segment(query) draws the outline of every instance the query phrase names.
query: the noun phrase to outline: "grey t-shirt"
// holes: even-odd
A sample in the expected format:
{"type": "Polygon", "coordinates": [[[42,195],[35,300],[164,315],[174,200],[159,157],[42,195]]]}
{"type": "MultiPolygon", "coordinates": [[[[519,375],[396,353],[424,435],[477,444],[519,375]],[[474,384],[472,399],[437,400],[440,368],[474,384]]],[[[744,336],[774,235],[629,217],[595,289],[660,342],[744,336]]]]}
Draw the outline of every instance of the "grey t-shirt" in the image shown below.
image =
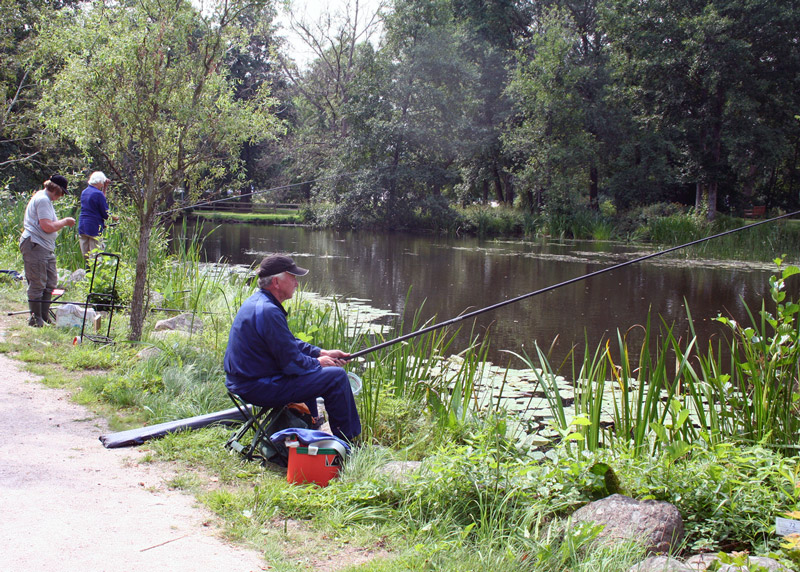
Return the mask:
{"type": "Polygon", "coordinates": [[[40,245],[51,252],[55,252],[55,242],[58,232],[48,233],[44,232],[39,223],[39,219],[48,219],[54,222],[58,221],[53,204],[45,190],[40,190],[34,194],[29,202],[25,211],[23,223],[24,230],[21,236],[21,242],[30,237],[33,242],[40,245]]]}

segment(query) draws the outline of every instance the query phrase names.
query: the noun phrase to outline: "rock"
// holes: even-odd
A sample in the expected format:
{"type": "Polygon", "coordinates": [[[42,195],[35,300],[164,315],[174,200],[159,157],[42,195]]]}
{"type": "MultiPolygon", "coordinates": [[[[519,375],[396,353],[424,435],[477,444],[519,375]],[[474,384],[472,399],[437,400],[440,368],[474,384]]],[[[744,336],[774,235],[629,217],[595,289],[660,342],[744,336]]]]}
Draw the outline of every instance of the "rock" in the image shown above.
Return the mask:
{"type": "Polygon", "coordinates": [[[137,358],[146,360],[157,356],[161,354],[162,350],[155,346],[148,346],[138,352],[136,355],[137,358]]]}
{"type": "Polygon", "coordinates": [[[684,530],[682,518],[676,507],[670,503],[650,500],[640,501],[618,494],[613,495],[591,503],[577,510],[573,515],[573,523],[592,522],[605,526],[598,536],[598,540],[615,541],[634,540],[643,545],[649,553],[670,553],[677,549],[684,536],[684,530]]]}
{"type": "MultiPolygon", "coordinates": [[[[743,566],[728,564],[722,564],[716,569],[720,572],[750,572],[751,569],[756,568],[760,571],[762,567],[769,572],[790,572],[790,570],[775,560],[767,557],[750,556],[746,560],[747,564],[743,566]]],[[[698,554],[687,559],[686,564],[692,572],[703,572],[709,568],[712,564],[719,559],[717,555],[709,554],[698,554]]]]}
{"type": "Polygon", "coordinates": [[[166,299],[164,295],[157,291],[149,291],[149,306],[152,308],[158,308],[163,307],[166,299]]]}
{"type": "Polygon", "coordinates": [[[68,286],[84,280],[86,276],[86,269],[80,268],[69,274],[71,275],[65,279],[65,285],[68,286]]]}
{"type": "MultiPolygon", "coordinates": [[[[84,307],[78,306],[74,304],[66,304],[59,307],[55,310],[56,320],[56,326],[61,328],[78,327],[84,327],[84,307]]],[[[92,308],[88,308],[85,313],[86,321],[85,329],[91,332],[96,318],[96,311],[92,308]]]]}
{"type": "Polygon", "coordinates": [[[188,312],[174,317],[158,321],[155,326],[155,331],[164,331],[175,330],[193,333],[200,333],[203,329],[203,323],[201,319],[188,312]]]}
{"type": "Polygon", "coordinates": [[[693,572],[693,569],[678,560],[665,556],[649,557],[640,563],[630,568],[628,572],[693,572]]]}
{"type": "Polygon", "coordinates": [[[421,462],[419,461],[391,461],[377,469],[378,474],[386,475],[395,481],[404,481],[413,473],[419,469],[421,462]]]}

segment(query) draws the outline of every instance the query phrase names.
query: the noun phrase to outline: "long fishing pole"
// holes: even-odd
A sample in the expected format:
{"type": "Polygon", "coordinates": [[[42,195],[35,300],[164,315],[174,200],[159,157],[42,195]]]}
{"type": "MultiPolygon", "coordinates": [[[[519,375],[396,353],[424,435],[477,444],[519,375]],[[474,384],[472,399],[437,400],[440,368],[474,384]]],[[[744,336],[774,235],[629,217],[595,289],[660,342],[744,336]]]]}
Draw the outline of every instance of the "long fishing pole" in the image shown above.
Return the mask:
{"type": "Polygon", "coordinates": [[[201,206],[208,206],[222,202],[229,202],[232,200],[248,197],[280,190],[288,189],[321,181],[358,174],[358,170],[353,172],[341,173],[325,177],[321,177],[296,183],[287,184],[228,197],[224,197],[219,199],[211,199],[188,205],[173,208],[168,210],[157,212],[156,215],[160,216],[179,211],[191,210],[201,206]]]}
{"type": "Polygon", "coordinates": [[[761,221],[723,232],[643,256],[561,282],[466,314],[451,319],[441,323],[435,324],[353,353],[346,359],[350,360],[377,350],[456,323],[519,301],[563,287],[608,272],[688,247],[768,223],[800,214],[800,210],[790,213],[761,221]]]}

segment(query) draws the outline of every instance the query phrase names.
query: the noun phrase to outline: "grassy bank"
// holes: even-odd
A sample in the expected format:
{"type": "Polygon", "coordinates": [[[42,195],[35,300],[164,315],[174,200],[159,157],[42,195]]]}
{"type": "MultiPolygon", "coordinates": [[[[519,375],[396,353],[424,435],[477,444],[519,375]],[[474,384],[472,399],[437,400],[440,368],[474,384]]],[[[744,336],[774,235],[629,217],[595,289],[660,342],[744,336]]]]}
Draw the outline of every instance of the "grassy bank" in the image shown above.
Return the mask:
{"type": "MultiPolygon", "coordinates": [[[[800,463],[784,439],[796,434],[797,327],[795,303],[782,299],[783,312],[732,331],[731,343],[736,345],[738,382],[716,373],[713,355],[689,358],[692,348],[670,338],[648,367],[635,373],[609,361],[602,345],[580,370],[586,384],[573,414],[565,415],[564,404],[553,396],[554,425],[563,437],[538,450],[519,445],[521,428],[501,410],[478,411],[471,407],[472,386],[486,346],[477,342],[451,367],[443,367],[453,332],[433,333],[412,343],[389,347],[356,368],[365,385],[357,400],[366,428],[360,445],[346,463],[342,476],[325,489],[288,485],[284,477],[228,454],[222,447],[229,430],[214,427],[175,435],[146,444],[153,458],[182,464],[187,470],[171,484],[192,493],[221,517],[231,537],[263,550],[277,570],[303,569],[305,542],[323,535],[332,558],[344,545],[379,551],[382,557],[358,570],[626,570],[642,557],[636,546],[606,547],[593,543],[597,529],[571,527],[569,516],[577,507],[613,492],[670,501],[679,508],[687,526],[686,551],[743,549],[790,558],[771,531],[775,517],[800,508],[800,463]],[[388,461],[422,461],[415,475],[398,480],[380,471],[388,461]],[[618,393],[613,424],[606,423],[594,398],[606,393],[618,393]],[[694,426],[694,413],[737,411],[717,421],[694,426]],[[665,365],[675,357],[683,366],[678,376],[667,375],[665,365]],[[284,532],[289,521],[303,523],[296,535],[284,532]],[[701,405],[726,397],[719,410],[701,405]],[[630,391],[619,392],[620,384],[630,375],[630,391]],[[659,390],[672,391],[664,401],[659,390]],[[755,367],[774,362],[775,368],[755,367]],[[293,559],[278,558],[288,551],[293,559]]],[[[125,343],[126,320],[115,321],[113,346],[71,345],[74,332],[53,328],[31,329],[18,324],[0,345],[0,350],[25,362],[49,384],[70,388],[78,401],[108,416],[117,430],[229,408],[222,382],[221,360],[231,319],[253,286],[243,276],[218,270],[204,271],[187,259],[171,261],[179,275],[198,279],[182,284],[200,289],[192,307],[205,322],[201,333],[160,338],[150,330],[144,344],[125,343]]],[[[350,349],[369,345],[360,337],[346,334],[354,329],[339,304],[305,301],[300,294],[290,305],[291,328],[314,343],[350,349]]],[[[23,286],[14,282],[2,285],[3,309],[21,307],[23,286]]],[[[547,388],[549,365],[544,357],[531,365],[547,388]]],[[[791,269],[778,274],[772,291],[780,293],[780,280],[792,279],[791,269]]],[[[626,354],[640,350],[620,339],[626,354]]]]}
{"type": "MultiPolygon", "coordinates": [[[[735,322],[726,321],[731,359],[722,364],[717,348],[697,348],[695,339],[676,339],[666,330],[646,324],[644,342],[633,345],[622,332],[614,337],[618,356],[640,355],[636,369],[628,361],[614,362],[607,343],[599,340],[584,362],[573,365],[576,400],[568,404],[553,386],[555,374],[544,353],[519,356],[519,363],[537,375],[540,389],[549,399],[555,439],[538,447],[528,445],[524,425],[498,407],[476,409],[475,386],[483,367],[487,343],[475,337],[469,348],[453,348],[453,330],[439,330],[384,349],[351,366],[365,383],[357,402],[364,426],[362,438],[339,478],[326,488],[287,485],[285,477],[228,454],[223,447],[229,430],[214,427],[175,435],[146,444],[152,459],[177,463],[186,469],[170,484],[193,494],[221,518],[230,537],[261,549],[275,570],[305,570],[310,550],[323,551],[333,559],[353,546],[381,555],[358,570],[626,571],[643,556],[634,545],[610,547],[596,543],[597,528],[572,526],[570,516],[578,507],[614,492],[672,502],[683,515],[687,534],[682,552],[748,550],[755,554],[774,554],[788,563],[799,554],[773,534],[775,518],[800,509],[800,464],[797,457],[800,347],[799,306],[783,294],[785,281],[798,279],[795,268],[780,265],[770,282],[770,312],[755,307],[735,322]],[[418,471],[399,480],[381,470],[390,461],[420,461],[418,471]],[[650,336],[664,339],[653,356],[645,351],[650,336]]],[[[155,333],[155,322],[175,312],[154,312],[148,317],[143,343],[127,343],[127,317],[122,310],[112,320],[113,345],[72,344],[75,330],[26,328],[21,317],[0,343],[0,351],[25,362],[45,383],[70,389],[76,400],[105,415],[118,430],[230,408],[223,384],[222,358],[233,316],[254,287],[249,277],[225,267],[199,264],[199,238],[187,236],[175,255],[169,253],[164,235],[157,236],[150,259],[152,297],[163,296],[160,307],[192,312],[204,326],[193,334],[155,333]]],[[[291,330],[316,345],[354,350],[373,345],[375,341],[338,300],[314,301],[300,293],[289,304],[291,330]]],[[[117,292],[121,304],[128,303],[134,231],[123,226],[109,233],[108,243],[124,255],[117,292]]],[[[0,311],[24,309],[24,284],[9,279],[0,285],[0,311]]],[[[71,235],[59,236],[59,265],[73,265],[71,235]]],[[[405,316],[394,325],[393,334],[419,329],[418,316],[405,316]]],[[[6,231],[1,255],[6,262],[18,256],[11,232],[6,231]]],[[[68,288],[66,300],[86,299],[84,283],[68,288]]]]}
{"type": "Polygon", "coordinates": [[[220,222],[266,224],[300,224],[304,221],[303,214],[295,209],[277,209],[277,212],[265,213],[256,212],[248,213],[243,213],[216,211],[193,211],[192,216],[197,219],[206,220],[214,222],[220,222]]]}

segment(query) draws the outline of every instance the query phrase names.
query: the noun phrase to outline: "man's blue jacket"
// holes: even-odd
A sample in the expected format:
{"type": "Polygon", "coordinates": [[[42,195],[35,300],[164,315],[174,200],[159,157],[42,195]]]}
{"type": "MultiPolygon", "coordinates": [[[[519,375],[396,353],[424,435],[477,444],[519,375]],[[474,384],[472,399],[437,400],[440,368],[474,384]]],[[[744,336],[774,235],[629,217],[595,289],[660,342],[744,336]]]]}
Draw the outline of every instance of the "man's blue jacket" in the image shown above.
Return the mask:
{"type": "Polygon", "coordinates": [[[82,234],[95,237],[100,235],[105,225],[105,221],[109,215],[109,207],[104,193],[99,189],[91,185],[82,191],[80,199],[81,205],[81,210],[79,218],[78,229],[79,234],[82,234]]]}
{"type": "Polygon", "coordinates": [[[274,379],[285,376],[299,375],[322,369],[317,358],[320,354],[320,348],[299,340],[291,332],[288,326],[286,310],[269,291],[259,290],[246,300],[238,311],[230,331],[229,340],[224,359],[224,368],[226,372],[226,386],[235,394],[240,384],[249,385],[252,381],[265,378],[274,379]]]}

